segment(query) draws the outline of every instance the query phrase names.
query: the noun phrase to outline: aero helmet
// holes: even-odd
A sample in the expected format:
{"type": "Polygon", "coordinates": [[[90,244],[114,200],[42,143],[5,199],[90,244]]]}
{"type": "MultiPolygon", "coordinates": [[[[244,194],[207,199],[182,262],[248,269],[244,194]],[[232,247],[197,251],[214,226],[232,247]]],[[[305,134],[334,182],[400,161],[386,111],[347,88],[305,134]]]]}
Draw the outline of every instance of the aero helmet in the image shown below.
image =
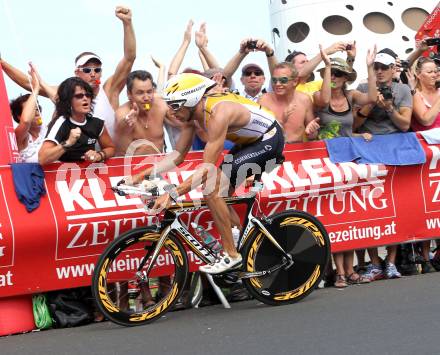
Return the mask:
{"type": "Polygon", "coordinates": [[[214,81],[201,75],[190,73],[182,73],[171,78],[165,85],[162,96],[163,98],[170,107],[175,110],[183,106],[188,107],[195,107],[202,98],[206,91],[218,84],[214,81]]]}

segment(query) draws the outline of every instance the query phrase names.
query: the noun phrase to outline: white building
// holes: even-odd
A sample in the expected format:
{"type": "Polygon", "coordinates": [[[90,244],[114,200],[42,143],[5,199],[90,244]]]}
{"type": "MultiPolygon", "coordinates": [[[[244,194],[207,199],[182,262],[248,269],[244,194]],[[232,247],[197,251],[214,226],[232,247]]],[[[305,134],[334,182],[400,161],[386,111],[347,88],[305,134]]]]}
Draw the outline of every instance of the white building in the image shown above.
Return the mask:
{"type": "MultiPolygon", "coordinates": [[[[357,57],[354,68],[358,71],[360,80],[366,76],[365,59],[367,49],[377,44],[378,50],[388,47],[398,54],[400,58],[404,58],[414,49],[416,33],[426,18],[434,9],[439,0],[395,0],[391,1],[379,0],[270,0],[270,11],[272,31],[272,39],[277,57],[281,61],[293,50],[304,52],[310,58],[319,53],[318,44],[322,44],[324,48],[338,41],[356,41],[357,57]]],[[[347,57],[345,53],[338,53],[333,56],[347,57]]]]}

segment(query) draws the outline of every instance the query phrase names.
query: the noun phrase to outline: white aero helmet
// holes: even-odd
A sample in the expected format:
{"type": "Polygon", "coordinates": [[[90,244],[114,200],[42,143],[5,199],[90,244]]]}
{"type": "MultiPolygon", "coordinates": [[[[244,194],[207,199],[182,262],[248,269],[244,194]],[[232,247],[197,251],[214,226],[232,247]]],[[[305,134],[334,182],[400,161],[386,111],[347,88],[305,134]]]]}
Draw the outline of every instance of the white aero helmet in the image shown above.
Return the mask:
{"type": "Polygon", "coordinates": [[[201,75],[190,73],[182,73],[175,76],[168,80],[164,87],[162,96],[163,98],[171,109],[176,110],[183,106],[188,107],[195,107],[202,98],[206,91],[218,84],[214,81],[201,75]]]}

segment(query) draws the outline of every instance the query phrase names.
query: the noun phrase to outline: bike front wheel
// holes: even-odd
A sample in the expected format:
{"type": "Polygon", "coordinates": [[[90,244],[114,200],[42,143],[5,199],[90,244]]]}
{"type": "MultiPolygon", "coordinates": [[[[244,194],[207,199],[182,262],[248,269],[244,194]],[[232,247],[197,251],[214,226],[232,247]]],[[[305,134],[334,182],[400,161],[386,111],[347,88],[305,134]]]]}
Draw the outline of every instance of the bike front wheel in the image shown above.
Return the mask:
{"type": "MultiPolygon", "coordinates": [[[[293,264],[287,267],[282,267],[271,273],[260,277],[244,278],[243,282],[251,295],[265,304],[274,305],[290,304],[298,301],[310,294],[321,281],[330,256],[330,242],[325,228],[313,215],[300,211],[287,211],[270,217],[271,223],[264,224],[265,227],[284,250],[288,254],[292,257],[293,264]]],[[[245,240],[243,248],[244,266],[245,272],[255,272],[268,270],[282,264],[283,253],[256,227],[245,240]]]]}
{"type": "Polygon", "coordinates": [[[146,270],[150,262],[153,251],[161,235],[155,231],[147,228],[136,228],[121,235],[109,245],[97,262],[92,280],[92,291],[99,310],[110,320],[120,325],[129,326],[142,325],[153,321],[165,314],[174,304],[178,299],[183,291],[188,270],[187,256],[184,248],[180,241],[173,235],[168,235],[148,275],[146,270]]]}

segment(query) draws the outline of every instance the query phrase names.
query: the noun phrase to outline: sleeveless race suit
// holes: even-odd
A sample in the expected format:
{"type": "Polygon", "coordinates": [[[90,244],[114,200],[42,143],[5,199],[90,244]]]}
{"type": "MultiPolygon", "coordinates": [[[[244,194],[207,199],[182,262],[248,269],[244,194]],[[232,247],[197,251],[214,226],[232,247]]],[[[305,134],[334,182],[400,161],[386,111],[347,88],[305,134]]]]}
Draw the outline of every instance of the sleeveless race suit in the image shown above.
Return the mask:
{"type": "Polygon", "coordinates": [[[230,178],[231,186],[237,187],[248,177],[252,175],[260,175],[265,171],[270,171],[279,163],[283,160],[284,136],[282,129],[276,120],[273,113],[257,103],[238,95],[231,93],[226,93],[222,94],[214,94],[205,96],[204,115],[205,130],[208,126],[211,113],[215,106],[221,102],[232,102],[240,104],[250,111],[250,115],[249,122],[243,127],[233,132],[228,132],[226,138],[235,144],[225,157],[221,167],[224,173],[230,178]]]}

